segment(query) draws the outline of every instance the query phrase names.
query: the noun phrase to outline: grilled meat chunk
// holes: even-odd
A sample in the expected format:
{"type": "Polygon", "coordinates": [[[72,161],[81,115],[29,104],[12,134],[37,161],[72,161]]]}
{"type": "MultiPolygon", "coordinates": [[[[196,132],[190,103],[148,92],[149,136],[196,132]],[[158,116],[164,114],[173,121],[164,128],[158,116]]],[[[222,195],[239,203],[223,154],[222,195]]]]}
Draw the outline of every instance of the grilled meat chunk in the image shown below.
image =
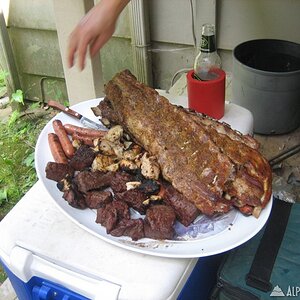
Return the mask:
{"type": "Polygon", "coordinates": [[[163,198],[165,203],[169,205],[174,209],[177,219],[185,226],[189,226],[195,219],[199,214],[199,211],[195,205],[187,200],[184,196],[180,193],[170,184],[165,183],[164,185],[164,189],[163,198]]]}
{"type": "Polygon", "coordinates": [[[112,235],[117,237],[124,236],[128,236],[132,238],[135,241],[144,237],[144,224],[142,219],[132,219],[128,220],[126,219],[122,219],[110,233],[112,235]]]}
{"type": "Polygon", "coordinates": [[[118,201],[114,200],[108,204],[104,207],[99,207],[101,208],[97,209],[97,214],[96,223],[100,223],[102,226],[106,227],[107,233],[110,233],[117,226],[118,222],[124,219],[128,220],[130,219],[130,215],[129,208],[125,202],[118,201]]]}
{"type": "Polygon", "coordinates": [[[75,155],[71,158],[69,163],[71,167],[72,167],[76,170],[80,171],[83,170],[91,165],[95,157],[95,154],[93,150],[87,145],[81,145],[77,150],[75,153],[75,155]]]}
{"type": "Polygon", "coordinates": [[[156,239],[172,239],[174,235],[174,230],[173,226],[175,222],[176,218],[175,212],[170,206],[162,205],[154,205],[149,208],[146,213],[146,217],[144,221],[144,227],[145,237],[156,239]]]}
{"type": "Polygon", "coordinates": [[[116,227],[118,221],[117,210],[111,205],[107,205],[104,207],[100,207],[97,211],[96,223],[99,223],[106,228],[106,232],[109,233],[116,227]]]}
{"type": "Polygon", "coordinates": [[[146,206],[142,203],[147,199],[147,195],[146,195],[141,191],[137,189],[130,189],[130,190],[120,193],[115,193],[115,199],[121,201],[125,202],[127,203],[129,207],[131,207],[137,211],[141,214],[145,214],[146,210],[146,206]]]}
{"type": "Polygon", "coordinates": [[[88,208],[95,209],[99,208],[104,206],[112,201],[112,195],[110,191],[100,191],[94,190],[96,191],[91,191],[87,192],[86,197],[85,195],[85,200],[88,208]]]}
{"type": "Polygon", "coordinates": [[[75,208],[82,209],[86,208],[87,206],[86,204],[84,195],[79,191],[78,190],[76,185],[74,184],[72,184],[72,185],[69,189],[65,190],[63,194],[63,198],[69,203],[69,205],[75,208]]]}
{"type": "Polygon", "coordinates": [[[74,174],[74,170],[70,165],[61,163],[52,162],[48,162],[45,169],[46,174],[46,178],[53,180],[57,182],[61,181],[63,179],[68,176],[68,177],[72,177],[74,174]]]}
{"type": "Polygon", "coordinates": [[[146,179],[136,188],[141,191],[147,195],[151,195],[156,194],[160,191],[160,186],[157,181],[149,179],[146,179]]]}
{"type": "Polygon", "coordinates": [[[78,187],[78,190],[84,193],[85,193],[91,190],[99,189],[103,189],[110,186],[110,184],[114,176],[115,175],[111,172],[106,173],[98,171],[93,172],[89,171],[81,171],[75,176],[74,181],[78,187]]]}
{"type": "Polygon", "coordinates": [[[98,105],[102,117],[108,120],[113,124],[120,124],[129,133],[133,140],[144,148],[151,155],[155,157],[161,169],[163,177],[168,181],[187,199],[192,202],[204,214],[211,215],[216,212],[227,212],[232,204],[247,205],[264,208],[270,198],[271,192],[271,170],[269,164],[256,149],[257,145],[249,138],[245,138],[231,130],[226,126],[213,120],[208,121],[202,117],[183,108],[170,104],[168,100],[160,95],[153,89],[137,81],[127,69],[114,77],[105,87],[106,98],[98,105]]]}
{"type": "Polygon", "coordinates": [[[110,185],[114,193],[117,193],[124,192],[127,190],[126,183],[135,180],[135,177],[127,172],[119,171],[117,172],[116,172],[112,180],[110,185]]]}

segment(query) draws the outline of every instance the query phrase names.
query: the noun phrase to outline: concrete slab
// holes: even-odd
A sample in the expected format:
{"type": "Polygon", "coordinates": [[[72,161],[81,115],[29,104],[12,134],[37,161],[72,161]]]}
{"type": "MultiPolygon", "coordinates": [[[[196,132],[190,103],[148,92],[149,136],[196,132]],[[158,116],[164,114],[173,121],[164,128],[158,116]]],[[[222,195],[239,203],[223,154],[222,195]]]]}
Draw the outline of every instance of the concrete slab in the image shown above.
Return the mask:
{"type": "Polygon", "coordinates": [[[8,105],[9,101],[9,97],[7,96],[3,97],[1,97],[0,100],[0,109],[4,108],[8,105]]]}

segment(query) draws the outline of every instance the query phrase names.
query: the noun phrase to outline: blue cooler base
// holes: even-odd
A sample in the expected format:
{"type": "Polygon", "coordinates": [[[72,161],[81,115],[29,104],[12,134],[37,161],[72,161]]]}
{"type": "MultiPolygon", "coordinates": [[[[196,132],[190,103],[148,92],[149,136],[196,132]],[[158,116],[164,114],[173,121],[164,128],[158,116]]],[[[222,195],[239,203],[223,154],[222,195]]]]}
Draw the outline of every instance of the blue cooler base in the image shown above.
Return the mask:
{"type": "Polygon", "coordinates": [[[217,277],[217,271],[225,254],[219,254],[212,256],[204,257],[199,259],[187,281],[179,295],[177,300],[205,300],[209,299],[211,292],[213,288],[216,283],[217,277]]]}
{"type": "MultiPolygon", "coordinates": [[[[89,300],[89,299],[53,282],[36,276],[33,277],[26,283],[21,280],[11,272],[7,266],[0,260],[9,279],[17,295],[19,300],[89,300]]],[[[210,293],[216,282],[216,273],[223,257],[223,254],[216,255],[202,258],[199,259],[187,281],[176,300],[191,300],[189,299],[205,300],[209,299],[210,293]]]]}

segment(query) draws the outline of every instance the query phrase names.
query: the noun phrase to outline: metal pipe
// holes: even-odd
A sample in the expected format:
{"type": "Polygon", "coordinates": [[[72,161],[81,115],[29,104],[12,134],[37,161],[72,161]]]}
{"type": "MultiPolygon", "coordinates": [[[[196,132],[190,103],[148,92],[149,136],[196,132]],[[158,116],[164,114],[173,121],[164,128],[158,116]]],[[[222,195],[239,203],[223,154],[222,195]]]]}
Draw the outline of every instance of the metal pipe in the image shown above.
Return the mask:
{"type": "Polygon", "coordinates": [[[146,13],[147,12],[146,1],[142,0],[134,0],[130,2],[131,25],[132,45],[134,73],[138,80],[148,85],[152,86],[152,70],[151,55],[151,51],[149,51],[150,45],[150,37],[149,22],[148,17],[146,13]]]}
{"type": "Polygon", "coordinates": [[[300,144],[298,144],[280,153],[273,157],[269,160],[270,165],[273,166],[300,152],[300,144]]]}

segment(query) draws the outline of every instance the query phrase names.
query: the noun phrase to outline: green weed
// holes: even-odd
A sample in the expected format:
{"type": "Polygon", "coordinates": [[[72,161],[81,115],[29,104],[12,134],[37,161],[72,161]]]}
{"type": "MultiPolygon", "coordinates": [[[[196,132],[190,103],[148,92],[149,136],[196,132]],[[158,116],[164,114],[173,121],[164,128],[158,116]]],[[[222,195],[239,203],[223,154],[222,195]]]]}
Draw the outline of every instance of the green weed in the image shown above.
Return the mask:
{"type": "Polygon", "coordinates": [[[12,115],[7,123],[0,123],[0,195],[0,217],[5,215],[18,201],[37,180],[36,172],[34,166],[34,151],[37,138],[41,130],[48,120],[47,118],[27,120],[19,118],[17,113],[12,115]]]}
{"type": "Polygon", "coordinates": [[[12,92],[11,99],[12,97],[11,101],[14,102],[24,105],[26,104],[24,102],[23,91],[19,89],[15,92],[13,94],[12,92]]]}

